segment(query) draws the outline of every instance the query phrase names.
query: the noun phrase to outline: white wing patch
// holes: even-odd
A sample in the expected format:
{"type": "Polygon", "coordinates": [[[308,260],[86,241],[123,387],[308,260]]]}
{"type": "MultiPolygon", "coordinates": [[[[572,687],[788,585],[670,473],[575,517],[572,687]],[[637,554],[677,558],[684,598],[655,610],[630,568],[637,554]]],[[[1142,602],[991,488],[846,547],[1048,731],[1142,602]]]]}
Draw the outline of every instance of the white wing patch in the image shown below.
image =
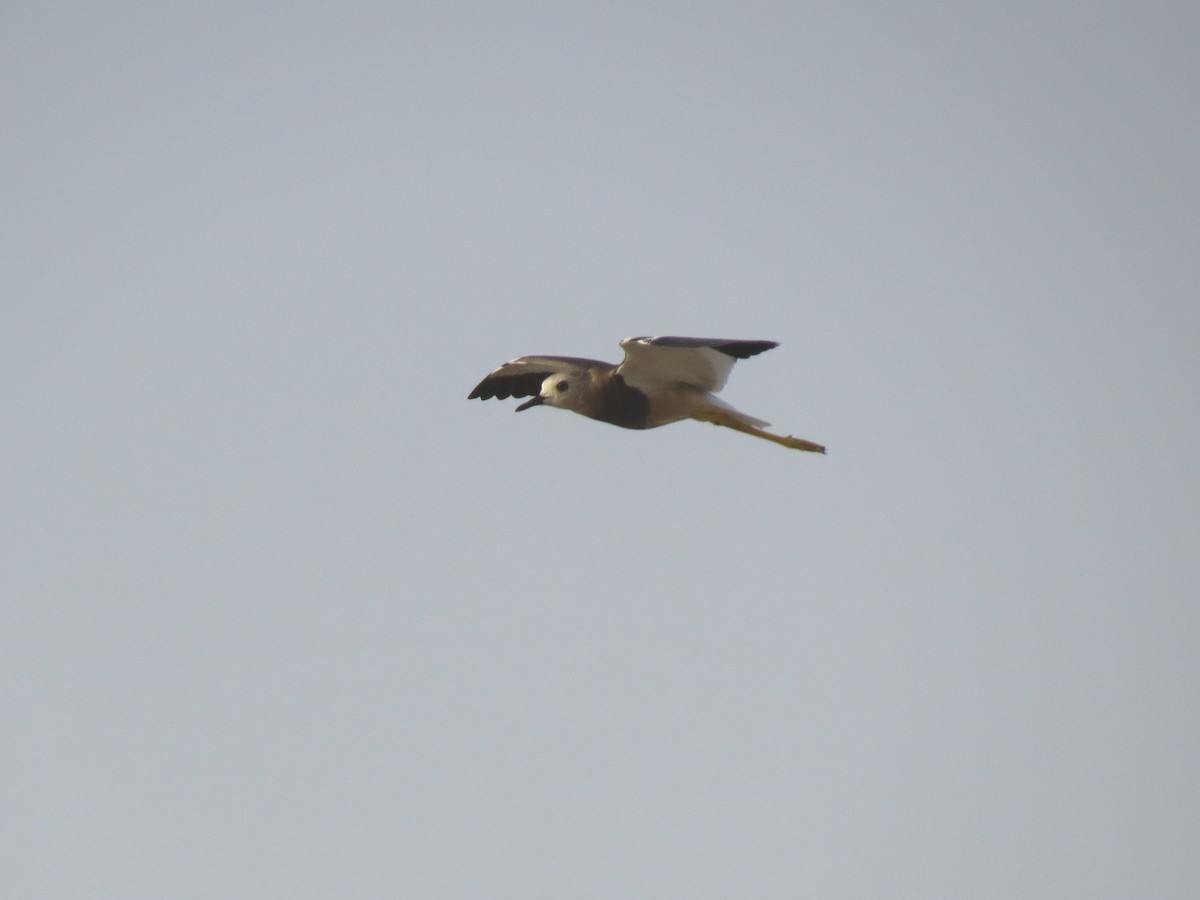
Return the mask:
{"type": "Polygon", "coordinates": [[[706,392],[719,392],[725,386],[736,359],[711,347],[675,347],[652,343],[655,338],[628,338],[620,342],[626,357],[617,370],[630,386],[637,388],[685,384],[706,392]]]}

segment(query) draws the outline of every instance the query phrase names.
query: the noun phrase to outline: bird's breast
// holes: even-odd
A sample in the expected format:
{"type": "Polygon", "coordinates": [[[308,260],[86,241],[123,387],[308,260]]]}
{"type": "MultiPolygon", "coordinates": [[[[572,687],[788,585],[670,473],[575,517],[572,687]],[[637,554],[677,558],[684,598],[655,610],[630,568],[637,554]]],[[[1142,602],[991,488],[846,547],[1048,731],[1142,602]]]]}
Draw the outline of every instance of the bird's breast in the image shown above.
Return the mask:
{"type": "Polygon", "coordinates": [[[587,398],[588,402],[576,410],[589,417],[624,428],[639,429],[650,427],[649,423],[651,403],[645,393],[626,384],[621,375],[613,373],[598,380],[587,398]]]}

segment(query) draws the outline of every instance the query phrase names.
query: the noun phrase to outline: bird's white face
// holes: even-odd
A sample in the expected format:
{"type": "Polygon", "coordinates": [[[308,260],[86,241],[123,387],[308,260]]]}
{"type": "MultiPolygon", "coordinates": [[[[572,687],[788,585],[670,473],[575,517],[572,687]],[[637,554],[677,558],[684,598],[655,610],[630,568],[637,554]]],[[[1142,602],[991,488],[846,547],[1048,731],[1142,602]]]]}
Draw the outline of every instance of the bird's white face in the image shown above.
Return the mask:
{"type": "Polygon", "coordinates": [[[517,407],[517,412],[543,404],[568,410],[577,411],[584,400],[585,391],[590,382],[589,374],[585,371],[558,372],[544,379],[537,395],[517,407]]]}
{"type": "Polygon", "coordinates": [[[531,409],[544,403],[548,406],[564,409],[576,409],[583,399],[583,386],[588,377],[586,372],[557,372],[542,381],[538,394],[517,407],[518,414],[523,409],[531,409]]]}
{"type": "Polygon", "coordinates": [[[540,392],[543,402],[548,405],[570,410],[575,408],[579,401],[582,394],[582,387],[587,376],[581,372],[573,373],[556,373],[548,377],[543,381],[540,392]]]}

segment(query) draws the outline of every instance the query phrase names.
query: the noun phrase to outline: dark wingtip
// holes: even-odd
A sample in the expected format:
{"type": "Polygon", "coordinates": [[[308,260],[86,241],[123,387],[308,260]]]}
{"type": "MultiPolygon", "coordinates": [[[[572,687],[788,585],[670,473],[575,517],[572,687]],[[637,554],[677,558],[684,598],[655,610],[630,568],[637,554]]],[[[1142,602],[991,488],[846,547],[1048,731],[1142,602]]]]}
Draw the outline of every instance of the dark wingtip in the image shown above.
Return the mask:
{"type": "Polygon", "coordinates": [[[760,340],[746,340],[744,341],[730,341],[713,347],[719,351],[737,359],[746,359],[779,346],[779,342],[760,340]]]}
{"type": "Polygon", "coordinates": [[[664,336],[649,338],[631,338],[626,340],[656,346],[685,349],[710,348],[737,359],[745,359],[779,346],[778,342],[766,340],[750,340],[664,336]]]}
{"type": "Polygon", "coordinates": [[[494,398],[502,400],[512,397],[524,397],[538,394],[542,383],[551,372],[529,372],[514,375],[490,375],[472,390],[467,399],[477,399],[485,400],[494,398]]]}

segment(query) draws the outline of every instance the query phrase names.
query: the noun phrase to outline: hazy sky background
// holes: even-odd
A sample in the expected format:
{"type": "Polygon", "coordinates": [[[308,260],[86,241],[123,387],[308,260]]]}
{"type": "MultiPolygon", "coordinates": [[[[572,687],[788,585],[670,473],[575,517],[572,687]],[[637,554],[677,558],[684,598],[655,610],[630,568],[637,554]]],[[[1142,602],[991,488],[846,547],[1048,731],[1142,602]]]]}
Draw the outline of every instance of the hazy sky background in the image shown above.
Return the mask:
{"type": "Polygon", "coordinates": [[[7,897],[867,898],[1200,897],[1200,362],[1200,7],[1193,3],[344,3],[50,3],[8,4],[0,28],[3,123],[0,372],[2,894],[7,897]],[[780,340],[782,347],[738,366],[723,397],[780,429],[830,446],[823,459],[692,422],[638,434],[545,408],[514,417],[511,402],[466,402],[466,393],[497,363],[531,352],[619,359],[621,337],[658,333],[780,340]]]}

